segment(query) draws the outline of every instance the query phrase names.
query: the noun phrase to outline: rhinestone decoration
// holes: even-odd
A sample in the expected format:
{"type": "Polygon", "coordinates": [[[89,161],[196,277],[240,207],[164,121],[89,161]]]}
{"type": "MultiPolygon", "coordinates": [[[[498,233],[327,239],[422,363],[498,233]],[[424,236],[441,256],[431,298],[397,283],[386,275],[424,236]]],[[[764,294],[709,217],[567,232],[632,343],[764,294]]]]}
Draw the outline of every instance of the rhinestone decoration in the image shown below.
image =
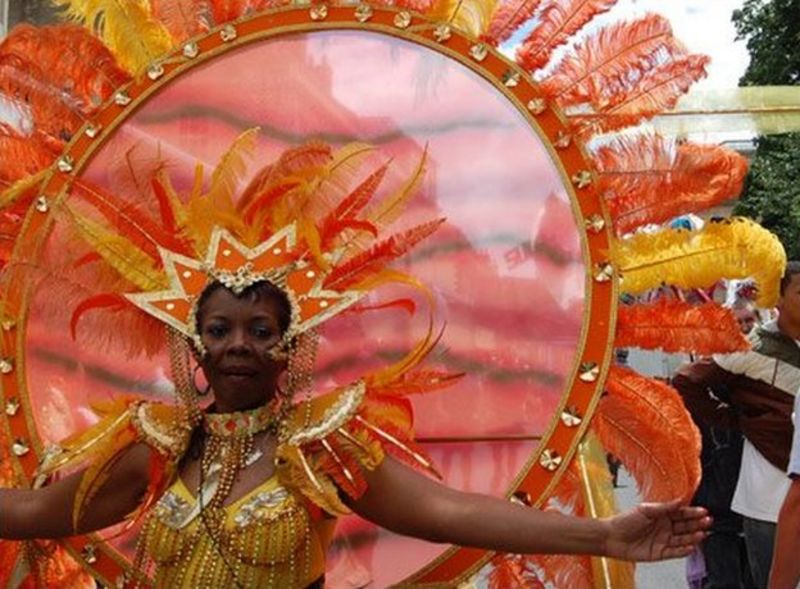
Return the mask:
{"type": "Polygon", "coordinates": [[[469,50],[470,55],[476,62],[481,62],[488,56],[489,50],[487,45],[483,43],[478,43],[471,46],[469,50]]]}
{"type": "Polygon", "coordinates": [[[595,382],[599,378],[600,372],[600,368],[598,364],[594,362],[583,362],[579,368],[579,379],[584,382],[589,383],[595,382]]]}
{"type": "Polygon", "coordinates": [[[96,138],[100,132],[102,128],[100,125],[94,124],[89,124],[85,130],[85,135],[92,139],[96,138]]]}
{"type": "Polygon", "coordinates": [[[5,410],[6,415],[14,417],[18,412],[20,408],[20,402],[16,397],[12,397],[6,401],[5,410]]]}
{"type": "Polygon", "coordinates": [[[373,9],[367,4],[360,4],[355,11],[355,17],[357,21],[362,23],[366,22],[372,18],[373,14],[373,9]]]}
{"type": "Polygon", "coordinates": [[[7,375],[14,371],[14,367],[13,360],[9,358],[0,358],[0,373],[7,375]]]}
{"type": "Polygon", "coordinates": [[[544,99],[540,98],[535,98],[528,101],[527,107],[530,112],[535,115],[539,115],[543,113],[546,109],[547,105],[544,99]]]}
{"type": "Polygon", "coordinates": [[[411,25],[412,19],[411,15],[408,11],[403,11],[396,14],[393,21],[395,26],[401,29],[405,29],[411,25]]]}
{"type": "Polygon", "coordinates": [[[318,4],[311,7],[309,11],[310,18],[315,21],[318,21],[326,19],[328,15],[328,9],[327,5],[323,4],[318,4]]]}
{"type": "Polygon", "coordinates": [[[236,39],[238,35],[236,28],[231,24],[227,24],[220,30],[220,37],[222,41],[227,43],[236,39]]]}
{"type": "Polygon", "coordinates": [[[63,173],[69,173],[73,171],[74,167],[74,161],[71,156],[65,155],[58,159],[57,165],[58,169],[63,173]]]}
{"type": "Polygon", "coordinates": [[[440,43],[445,43],[451,38],[452,34],[451,27],[446,24],[441,24],[436,27],[433,33],[433,36],[436,41],[440,43]]]}
{"type": "Polygon", "coordinates": [[[582,423],[582,416],[575,406],[570,406],[563,411],[561,415],[561,421],[568,427],[576,427],[582,423]]]}
{"type": "Polygon", "coordinates": [[[12,445],[12,451],[16,457],[21,457],[29,453],[30,449],[29,445],[25,440],[21,439],[16,439],[12,445]]]}
{"type": "Polygon", "coordinates": [[[502,79],[503,84],[507,87],[512,88],[518,86],[521,80],[521,74],[514,70],[509,69],[503,74],[502,79]]]}
{"type": "Polygon", "coordinates": [[[191,59],[196,58],[200,51],[199,45],[195,42],[187,42],[183,47],[182,52],[185,57],[191,59]]]}
{"type": "Polygon", "coordinates": [[[528,507],[532,506],[532,499],[529,493],[523,490],[515,491],[509,500],[513,503],[524,506],[528,507]]]}
{"type": "Polygon", "coordinates": [[[44,195],[40,195],[36,200],[34,205],[36,210],[41,213],[47,213],[49,210],[49,204],[47,199],[44,195]]]}
{"type": "Polygon", "coordinates": [[[601,232],[605,227],[605,220],[601,215],[597,214],[593,214],[585,220],[585,225],[587,230],[592,233],[596,234],[601,232]]]}
{"type": "Polygon", "coordinates": [[[92,544],[86,544],[81,551],[81,556],[86,563],[90,565],[96,563],[98,559],[95,546],[92,544]]]}
{"type": "Polygon", "coordinates": [[[173,529],[179,529],[191,510],[191,507],[188,502],[172,492],[167,492],[158,502],[155,508],[155,515],[167,526],[173,529]]]}
{"type": "Polygon", "coordinates": [[[571,180],[575,186],[579,189],[583,189],[589,186],[593,182],[593,177],[590,171],[586,170],[581,170],[573,176],[571,180]]]}
{"type": "Polygon", "coordinates": [[[122,106],[126,106],[131,103],[132,99],[126,91],[120,91],[115,94],[114,101],[117,105],[122,106]]]}
{"type": "Polygon", "coordinates": [[[597,282],[602,283],[610,281],[614,275],[614,270],[613,265],[607,262],[596,264],[595,268],[594,279],[597,282]]]}
{"type": "Polygon", "coordinates": [[[149,66],[147,70],[147,77],[154,81],[157,80],[163,76],[165,72],[163,65],[159,63],[154,63],[149,66]]]}
{"type": "Polygon", "coordinates": [[[280,487],[272,491],[265,491],[258,494],[241,506],[234,517],[234,522],[237,526],[242,527],[246,526],[255,521],[261,521],[267,519],[274,515],[274,510],[286,502],[289,497],[288,491],[284,487],[280,487]]]}
{"type": "Polygon", "coordinates": [[[563,131],[559,131],[554,142],[554,146],[559,149],[563,149],[567,148],[571,144],[572,138],[569,134],[564,133],[563,131]]]}
{"type": "Polygon", "coordinates": [[[547,470],[553,472],[558,469],[563,460],[561,456],[554,450],[550,449],[546,449],[542,454],[539,461],[541,466],[547,470]]]}
{"type": "Polygon", "coordinates": [[[0,328],[1,326],[3,331],[9,332],[16,328],[16,322],[13,320],[3,320],[5,321],[0,322],[0,328]]]}

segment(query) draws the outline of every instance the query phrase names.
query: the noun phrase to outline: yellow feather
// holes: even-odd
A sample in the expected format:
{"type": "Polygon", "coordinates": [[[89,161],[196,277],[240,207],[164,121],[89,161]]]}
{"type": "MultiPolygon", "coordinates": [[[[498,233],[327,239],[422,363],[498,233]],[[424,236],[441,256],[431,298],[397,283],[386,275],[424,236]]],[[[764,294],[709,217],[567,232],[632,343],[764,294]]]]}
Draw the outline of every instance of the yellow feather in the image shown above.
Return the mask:
{"type": "Polygon", "coordinates": [[[150,291],[163,289],[168,287],[168,282],[164,273],[158,270],[154,260],[131,242],[117,233],[105,229],[100,225],[72,209],[68,208],[75,226],[81,237],[92,249],[100,254],[120,275],[143,291],[150,291]]]}
{"type": "Polygon", "coordinates": [[[456,28],[476,38],[487,32],[490,21],[499,0],[438,0],[428,15],[432,20],[444,21],[449,23],[456,28]]]}
{"type": "Polygon", "coordinates": [[[67,18],[82,23],[99,37],[114,54],[121,65],[131,73],[137,75],[143,72],[146,67],[173,48],[173,41],[167,29],[152,16],[148,0],[52,0],[55,5],[62,8],[67,18]]]}
{"type": "MultiPolygon", "coordinates": [[[[576,457],[582,485],[584,503],[587,507],[587,514],[593,518],[606,518],[614,515],[618,511],[605,451],[595,435],[589,432],[579,447],[576,457]]],[[[634,587],[633,579],[634,567],[633,563],[600,557],[592,557],[592,566],[595,588],[614,587],[634,587]]]]}
{"type": "Polygon", "coordinates": [[[42,182],[45,175],[49,172],[49,168],[19,180],[5,190],[0,193],[0,210],[12,205],[30,189],[42,182]]]}
{"type": "Polygon", "coordinates": [[[234,213],[235,209],[233,196],[247,171],[247,159],[251,156],[256,145],[257,137],[261,129],[257,127],[249,129],[238,136],[232,145],[223,155],[212,173],[211,184],[208,194],[209,204],[222,211],[234,213]]]}
{"type": "Polygon", "coordinates": [[[404,210],[404,208],[410,198],[415,195],[418,187],[425,175],[428,155],[428,148],[427,144],[413,173],[403,185],[393,194],[368,210],[365,216],[365,218],[377,226],[387,226],[393,222],[404,210]]]}
{"type": "Polygon", "coordinates": [[[677,229],[666,229],[653,234],[641,233],[625,239],[612,241],[612,258],[621,274],[621,286],[626,293],[637,294],[667,284],[685,288],[702,288],[711,286],[722,278],[733,279],[754,278],[759,286],[757,303],[763,307],[772,307],[778,301],[779,283],[786,264],[786,253],[775,236],[749,219],[732,218],[724,221],[707,223],[701,231],[689,231],[677,229]]]}

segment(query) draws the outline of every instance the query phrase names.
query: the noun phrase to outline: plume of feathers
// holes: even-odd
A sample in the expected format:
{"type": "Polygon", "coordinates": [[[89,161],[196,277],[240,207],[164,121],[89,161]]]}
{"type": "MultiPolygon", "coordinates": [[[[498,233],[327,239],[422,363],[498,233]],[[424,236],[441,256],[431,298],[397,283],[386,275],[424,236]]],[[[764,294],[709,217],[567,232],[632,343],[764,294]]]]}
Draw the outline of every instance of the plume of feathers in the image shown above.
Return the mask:
{"type": "Polygon", "coordinates": [[[497,3],[492,14],[484,37],[485,41],[495,46],[505,41],[520,27],[534,15],[543,0],[505,0],[497,3]]]}
{"type": "Polygon", "coordinates": [[[602,398],[592,422],[592,428],[605,448],[619,458],[636,481],[644,501],[662,501],[680,498],[690,500],[699,482],[701,471],[699,459],[701,441],[699,433],[676,391],[664,383],[641,376],[630,370],[619,367],[612,367],[606,384],[608,392],[602,398]]]}
{"type": "Polygon", "coordinates": [[[663,112],[673,109],[681,97],[686,94],[693,84],[706,76],[706,68],[710,60],[706,55],[687,55],[659,64],[648,70],[639,78],[621,78],[617,83],[599,87],[592,86],[589,100],[595,112],[588,114],[579,114],[571,118],[571,124],[580,133],[606,133],[637,125],[663,112]]]}
{"type": "Polygon", "coordinates": [[[517,50],[516,59],[526,70],[531,71],[537,70],[543,67],[549,62],[553,52],[556,48],[570,41],[573,36],[580,31],[597,15],[607,12],[616,4],[617,0],[552,0],[542,9],[539,22],[517,50]]]}
{"type": "Polygon", "coordinates": [[[653,134],[642,134],[633,136],[620,135],[596,151],[593,159],[598,170],[599,187],[606,200],[617,234],[624,234],[642,225],[665,222],[681,214],[703,211],[738,195],[741,191],[748,167],[746,158],[729,149],[719,146],[693,144],[688,142],[677,144],[672,140],[653,134]]]}
{"type": "Polygon", "coordinates": [[[686,289],[709,287],[723,278],[734,279],[754,278],[758,286],[757,303],[763,307],[774,307],[778,298],[778,286],[786,264],[786,254],[779,240],[771,233],[749,219],[736,217],[720,221],[707,223],[702,230],[663,229],[654,233],[639,233],[625,239],[612,241],[612,256],[621,274],[621,286],[626,293],[637,294],[667,284],[686,289]]]}
{"type": "Polygon", "coordinates": [[[130,73],[136,75],[141,73],[155,60],[172,49],[174,41],[166,27],[153,17],[148,0],[130,0],[123,2],[116,0],[52,0],[55,5],[63,9],[63,13],[66,18],[83,24],[102,40],[113,53],[122,67],[130,73]]]}
{"type": "Polygon", "coordinates": [[[654,350],[659,349],[669,353],[690,352],[702,355],[709,355],[715,353],[731,353],[750,349],[749,341],[741,332],[735,316],[732,311],[714,303],[695,305],[672,299],[662,298],[652,304],[625,305],[619,308],[615,338],[615,347],[635,347],[654,350]]]}
{"type": "Polygon", "coordinates": [[[650,69],[671,59],[685,55],[685,49],[673,36],[669,20],[657,15],[649,15],[632,22],[622,22],[603,28],[578,46],[560,61],[542,86],[543,93],[563,106],[589,102],[606,86],[620,84],[622,80],[638,78],[650,69]]]}
{"type": "Polygon", "coordinates": [[[458,29],[474,37],[481,37],[486,31],[492,19],[498,0],[436,0],[426,16],[435,20],[449,23],[458,29]]]}

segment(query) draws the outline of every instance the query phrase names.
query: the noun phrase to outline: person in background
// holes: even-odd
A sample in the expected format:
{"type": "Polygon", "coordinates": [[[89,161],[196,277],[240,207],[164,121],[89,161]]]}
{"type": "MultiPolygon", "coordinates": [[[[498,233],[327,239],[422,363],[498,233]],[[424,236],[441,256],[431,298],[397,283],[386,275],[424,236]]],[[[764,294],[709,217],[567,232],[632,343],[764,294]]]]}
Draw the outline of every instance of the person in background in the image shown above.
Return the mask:
{"type": "MultiPolygon", "coordinates": [[[[741,515],[748,562],[755,586],[761,589],[767,587],[778,513],[791,483],[784,474],[788,465],[792,434],[791,412],[800,382],[800,261],[789,262],[781,283],[778,320],[754,329],[751,335],[753,350],[700,360],[681,369],[672,381],[696,421],[704,426],[743,435],[741,466],[737,478],[735,460],[729,464],[720,464],[716,468],[722,478],[728,477],[728,482],[702,499],[720,524],[720,510],[726,507],[731,482],[735,476],[736,484],[730,506],[732,512],[741,515]]],[[[729,547],[722,553],[725,564],[716,565],[713,556],[707,564],[711,576],[716,570],[722,574],[721,587],[742,586],[743,580],[736,565],[738,551],[729,547]]],[[[713,544],[723,539],[714,529],[707,543],[713,544]]]]}

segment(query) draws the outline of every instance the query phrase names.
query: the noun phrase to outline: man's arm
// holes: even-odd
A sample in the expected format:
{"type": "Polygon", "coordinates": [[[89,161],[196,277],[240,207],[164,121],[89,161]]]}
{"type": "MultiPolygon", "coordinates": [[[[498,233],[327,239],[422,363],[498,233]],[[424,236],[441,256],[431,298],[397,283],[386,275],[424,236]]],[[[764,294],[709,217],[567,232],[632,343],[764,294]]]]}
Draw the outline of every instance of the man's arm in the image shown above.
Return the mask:
{"type": "Polygon", "coordinates": [[[796,589],[800,580],[800,478],[794,478],[785,499],[779,514],[774,552],[769,584],[769,589],[796,589]]]}
{"type": "Polygon", "coordinates": [[[723,369],[711,359],[704,359],[682,367],[673,379],[672,384],[678,391],[683,399],[684,403],[694,419],[703,425],[729,429],[737,428],[737,419],[734,411],[727,401],[730,386],[737,377],[723,369]]]}

